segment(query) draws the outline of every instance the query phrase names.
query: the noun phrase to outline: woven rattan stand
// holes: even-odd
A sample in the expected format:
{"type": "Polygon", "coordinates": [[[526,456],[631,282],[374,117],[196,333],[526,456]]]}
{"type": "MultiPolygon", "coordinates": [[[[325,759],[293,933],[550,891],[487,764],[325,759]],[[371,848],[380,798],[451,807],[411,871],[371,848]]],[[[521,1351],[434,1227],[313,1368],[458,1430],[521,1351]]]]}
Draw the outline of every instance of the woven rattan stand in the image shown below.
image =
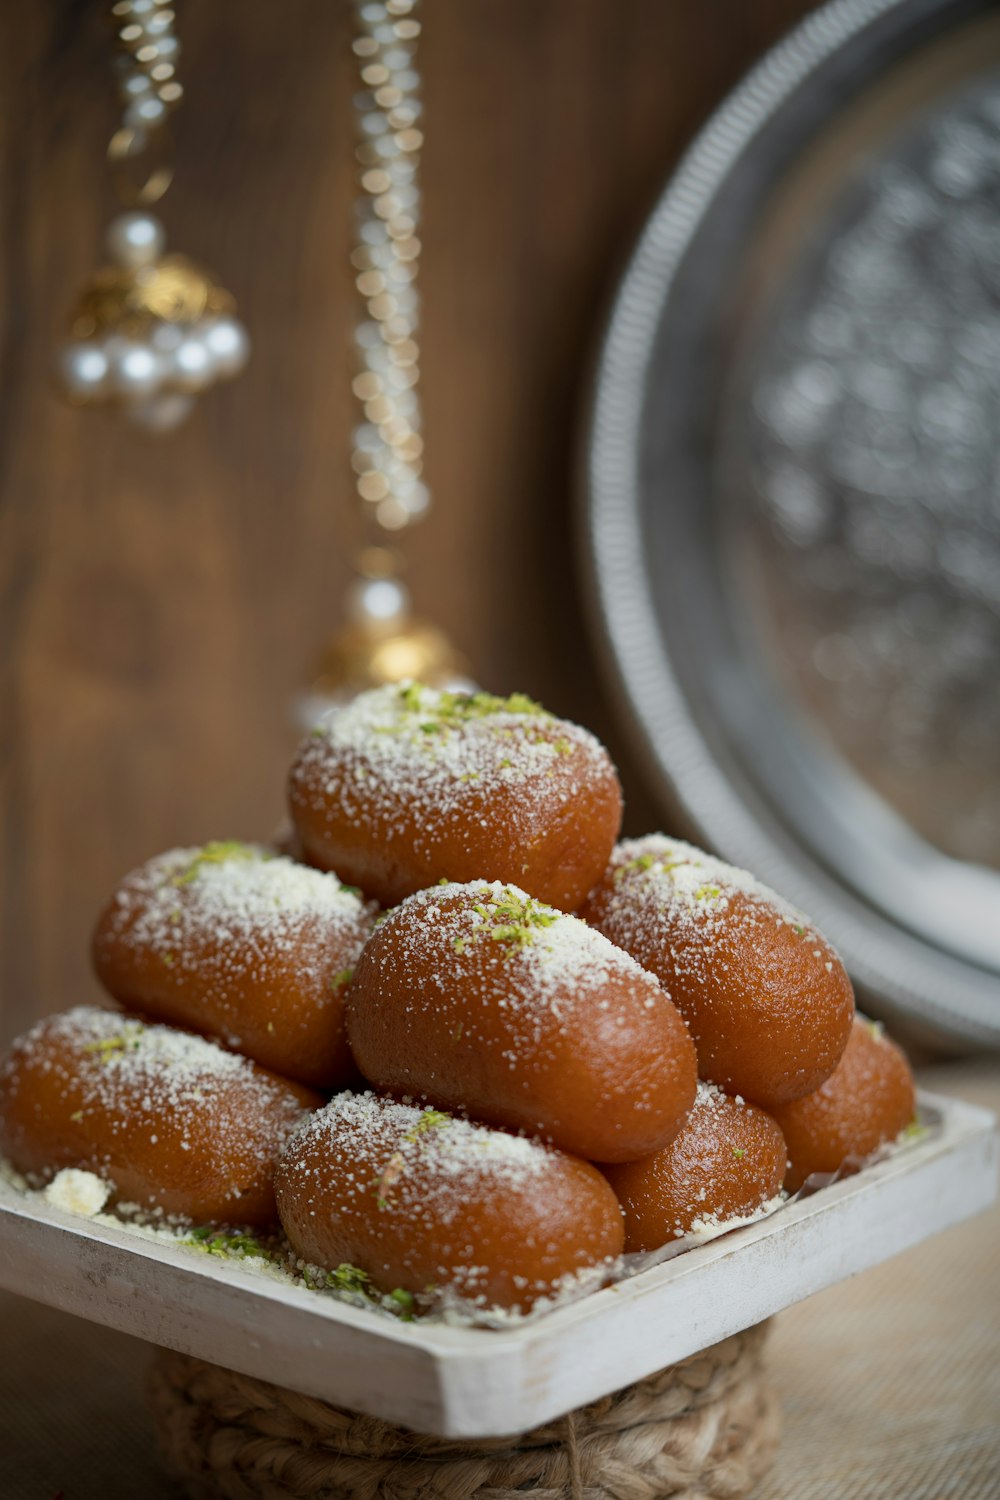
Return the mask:
{"type": "Polygon", "coordinates": [[[780,1427],[777,1402],[761,1370],[767,1324],[761,1324],[546,1426],[513,1438],[455,1441],[420,1435],[183,1355],[159,1351],[152,1372],[151,1401],[162,1456],[194,1500],[452,1500],[512,1500],[527,1493],[541,1500],[661,1500],[742,1500],[766,1472],[776,1452],[780,1427]]]}

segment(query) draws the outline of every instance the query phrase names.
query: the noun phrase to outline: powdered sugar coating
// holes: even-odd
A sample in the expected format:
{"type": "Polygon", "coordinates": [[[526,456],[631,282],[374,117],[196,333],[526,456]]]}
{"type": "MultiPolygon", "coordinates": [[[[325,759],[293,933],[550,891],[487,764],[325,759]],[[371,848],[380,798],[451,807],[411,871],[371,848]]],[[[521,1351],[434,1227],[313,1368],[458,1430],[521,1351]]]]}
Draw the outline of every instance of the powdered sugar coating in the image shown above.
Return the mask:
{"type": "Polygon", "coordinates": [[[767,1107],[810,1093],[832,1072],[846,1044],[853,1012],[853,990],[839,957],[806,916],[751,875],[681,841],[656,834],[618,844],[602,880],[591,893],[582,914],[659,978],[684,1016],[697,1043],[700,1075],[767,1107]]]}
{"type": "Polygon", "coordinates": [[[202,1037],[164,1026],[147,1024],[112,1011],[88,1006],[79,1006],[46,1019],[15,1042],[0,1071],[5,1076],[19,1057],[28,1056],[41,1039],[63,1042],[69,1051],[80,1058],[81,1069],[77,1077],[86,1102],[117,1107],[122,1101],[122,1092],[141,1086],[157,1094],[157,1101],[171,1107],[207,1103],[205,1088],[213,1082],[252,1075],[250,1062],[202,1037]]]}
{"type": "Polygon", "coordinates": [[[629,1159],[666,1142],[677,1131],[695,1093],[695,1052],[681,1020],[654,977],[597,931],[507,883],[476,881],[442,884],[411,896],[377,928],[359,963],[347,1010],[347,1028],[354,1055],[365,1076],[379,1087],[415,1094],[447,1109],[466,1109],[474,1118],[539,1134],[562,1148],[595,1160],[629,1159]]]}
{"type": "Polygon", "coordinates": [[[374,919],[374,910],[334,875],[303,866],[260,845],[231,842],[171,850],[148,861],[124,879],[99,922],[93,945],[98,976],[117,1000],[156,1017],[205,1030],[274,1069],[315,1085],[342,1082],[351,1076],[340,1020],[342,994],[374,919]]]}
{"type": "Polygon", "coordinates": [[[412,683],[373,690],[332,711],[300,749],[290,777],[290,811],[310,858],[341,870],[385,902],[394,902],[445,875],[461,879],[482,873],[500,878],[536,877],[525,881],[536,893],[561,905],[578,904],[609,853],[620,822],[620,789],[607,753],[590,732],[552,716],[519,693],[503,700],[484,693],[450,693],[412,683]],[[538,839],[547,832],[555,842],[552,854],[561,871],[543,862],[538,839]],[[572,827],[581,799],[585,800],[579,828],[572,827]]]}
{"type": "Polygon", "coordinates": [[[125,944],[150,949],[170,968],[189,973],[210,969],[212,987],[224,994],[233,975],[254,968],[264,984],[276,958],[288,958],[310,980],[324,977],[326,945],[304,940],[320,932],[326,937],[339,931],[352,942],[366,906],[356,891],[342,884],[336,875],[306,867],[261,845],[231,842],[170,850],[153,858],[129,874],[114,894],[107,936],[125,944]]]}
{"type": "Polygon", "coordinates": [[[550,1296],[564,1277],[612,1260],[622,1247],[620,1217],[612,1195],[593,1167],[534,1142],[453,1117],[370,1094],[344,1093],[303,1124],[278,1167],[277,1191],[283,1226],[294,1247],[304,1258],[333,1270],[343,1261],[360,1268],[385,1290],[397,1286],[426,1295],[430,1285],[451,1290],[479,1305],[529,1306],[540,1296],[550,1296]]]}
{"type": "MultiPolygon", "coordinates": [[[[377,1183],[352,1182],[348,1195],[381,1198],[425,1225],[451,1223],[461,1208],[465,1193],[536,1192],[552,1170],[553,1150],[533,1140],[493,1129],[425,1107],[400,1103],[372,1093],[345,1092],[336,1096],[326,1107],[305,1119],[296,1134],[296,1144],[322,1144],[333,1153],[346,1130],[365,1153],[394,1165],[377,1183]],[[418,1166],[428,1177],[416,1186],[413,1169],[418,1166]]],[[[293,1147],[285,1164],[288,1177],[294,1179],[296,1151],[293,1147]]]]}
{"type": "MultiPolygon", "coordinates": [[[[604,882],[603,907],[617,926],[637,934],[644,925],[658,926],[666,919],[672,931],[685,931],[701,942],[710,942],[713,934],[724,931],[735,892],[773,910],[772,920],[798,931],[815,930],[808,918],[789,902],[747,872],[689,844],[662,834],[650,834],[641,838],[621,841],[615,848],[604,882]]],[[[696,962],[696,949],[691,956],[696,962]]]]}
{"type": "Polygon", "coordinates": [[[308,1096],[205,1038],[93,1007],[82,1006],[43,1020],[13,1044],[0,1066],[0,1140],[4,1152],[22,1170],[46,1179],[61,1167],[72,1166],[97,1173],[138,1202],[184,1213],[183,1201],[191,1194],[191,1218],[224,1216],[198,1212],[206,1202],[231,1208],[228,1217],[245,1217],[269,1201],[271,1172],[278,1150],[302,1118],[308,1096]]]}
{"type": "MultiPolygon", "coordinates": [[[[596,738],[581,727],[556,719],[521,693],[502,700],[483,693],[461,695],[412,683],[399,687],[391,685],[362,694],[342,708],[333,708],[313,735],[312,756],[321,760],[327,747],[357,758],[360,781],[376,777],[386,798],[416,801],[422,816],[435,817],[467,800],[468,789],[477,784],[520,787],[541,777],[554,777],[559,763],[578,751],[596,767],[606,755],[596,738]]],[[[372,818],[372,808],[365,797],[348,810],[363,822],[372,818]]]]}
{"type": "MultiPolygon", "coordinates": [[[[606,993],[611,982],[628,979],[642,991],[646,1009],[661,1008],[664,996],[658,982],[629,955],[581,919],[535,899],[518,886],[499,881],[475,881],[463,883],[447,882],[412,895],[385,920],[408,923],[409,950],[418,962],[427,957],[446,964],[437,974],[440,984],[449,984],[449,966],[460,972],[462,957],[477,944],[488,944],[491,953],[502,958],[503,1008],[531,1019],[534,1029],[517,1043],[521,1051],[512,1061],[524,1060],[528,1047],[540,1046],[546,1026],[553,1018],[559,1023],[571,1003],[609,1008],[606,993]]],[[[477,1042],[475,1010],[469,1006],[470,1041],[477,1042]]]]}

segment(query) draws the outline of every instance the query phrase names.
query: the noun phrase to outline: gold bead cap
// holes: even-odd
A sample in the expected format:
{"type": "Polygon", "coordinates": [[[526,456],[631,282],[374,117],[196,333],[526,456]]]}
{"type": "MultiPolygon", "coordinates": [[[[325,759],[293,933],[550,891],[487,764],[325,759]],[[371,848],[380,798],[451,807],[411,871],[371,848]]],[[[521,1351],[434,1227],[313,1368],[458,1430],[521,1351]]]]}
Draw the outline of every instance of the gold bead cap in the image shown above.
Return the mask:
{"type": "Polygon", "coordinates": [[[71,317],[70,330],[73,340],[86,340],[103,333],[119,333],[135,337],[146,335],[159,321],[191,326],[207,315],[232,315],[235,311],[235,299],[200,265],[179,254],[169,254],[152,264],[136,268],[107,267],[97,272],[80,295],[71,317]]]}

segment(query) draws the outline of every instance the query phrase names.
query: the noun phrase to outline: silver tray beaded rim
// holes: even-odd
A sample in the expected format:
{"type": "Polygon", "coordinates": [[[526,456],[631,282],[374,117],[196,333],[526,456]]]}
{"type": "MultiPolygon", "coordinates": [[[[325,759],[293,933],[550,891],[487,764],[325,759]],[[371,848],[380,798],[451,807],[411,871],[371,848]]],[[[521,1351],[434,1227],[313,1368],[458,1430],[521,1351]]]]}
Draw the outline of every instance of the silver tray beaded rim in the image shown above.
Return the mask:
{"type": "Polygon", "coordinates": [[[750,783],[735,775],[711,745],[720,728],[692,705],[663,636],[647,561],[644,512],[650,477],[645,470],[646,414],[655,346],[664,333],[674,283],[695,238],[751,143],[823,69],[834,74],[831,88],[818,90],[817,124],[846,85],[853,90],[861,62],[914,48],[942,29],[982,14],[974,0],[830,0],[763,58],[712,116],[676,168],[649,218],[617,291],[596,362],[583,446],[581,553],[591,617],[604,667],[655,788],[687,825],[686,829],[806,908],[839,948],[863,998],[883,1013],[905,1021],[917,1035],[959,1045],[1000,1046],[1000,979],[988,970],[936,945],[871,905],[801,843],[750,783]]]}

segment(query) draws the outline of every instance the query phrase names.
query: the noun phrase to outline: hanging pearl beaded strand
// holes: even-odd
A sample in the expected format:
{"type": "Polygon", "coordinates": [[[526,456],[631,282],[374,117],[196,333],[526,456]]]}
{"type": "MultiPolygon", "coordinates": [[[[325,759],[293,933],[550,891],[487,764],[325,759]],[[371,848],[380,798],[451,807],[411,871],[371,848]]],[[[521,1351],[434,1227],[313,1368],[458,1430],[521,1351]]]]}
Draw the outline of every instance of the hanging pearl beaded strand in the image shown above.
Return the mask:
{"type": "Polygon", "coordinates": [[[162,198],[173,178],[167,151],[167,119],[184,94],[176,75],[180,49],[175,32],[175,12],[159,0],[118,0],[111,7],[123,119],[107,147],[119,197],[130,211],[117,217],[109,227],[105,245],[113,263],[97,273],[81,293],[71,318],[69,338],[59,353],[59,373],[64,393],[73,404],[116,408],[137,425],[156,431],[174,427],[189,414],[196,394],[240,372],[250,355],[249,337],[236,315],[234,299],[208,272],[184,256],[165,253],[166,238],[162,223],[145,209],[162,198]]]}
{"type": "Polygon", "coordinates": [[[380,529],[398,532],[419,518],[427,508],[428,493],[421,479],[421,416],[417,384],[419,372],[417,278],[420,251],[418,167],[421,144],[419,78],[414,66],[419,23],[414,16],[415,0],[359,0],[355,7],[359,34],[354,43],[364,90],[356,99],[360,138],[355,152],[361,169],[356,248],[351,256],[366,315],[355,333],[361,367],[352,384],[366,420],[355,430],[352,457],[357,493],[380,529]]]}
{"type": "Polygon", "coordinates": [[[416,0],[354,0],[355,52],[362,90],[355,96],[359,190],[352,264],[363,313],[355,334],[356,370],[351,387],[361,409],[352,437],[351,463],[365,539],[355,558],[356,577],[348,592],[347,623],[329,644],[300,716],[310,721],[325,707],[364,688],[413,676],[439,685],[465,682],[465,663],[438,628],[412,615],[409,591],[400,576],[404,561],[396,537],[426,514],[430,496],[422,475],[423,438],[419,395],[418,296],[420,197],[418,175],[422,142],[420,80],[415,64],[419,25],[416,0]]]}

